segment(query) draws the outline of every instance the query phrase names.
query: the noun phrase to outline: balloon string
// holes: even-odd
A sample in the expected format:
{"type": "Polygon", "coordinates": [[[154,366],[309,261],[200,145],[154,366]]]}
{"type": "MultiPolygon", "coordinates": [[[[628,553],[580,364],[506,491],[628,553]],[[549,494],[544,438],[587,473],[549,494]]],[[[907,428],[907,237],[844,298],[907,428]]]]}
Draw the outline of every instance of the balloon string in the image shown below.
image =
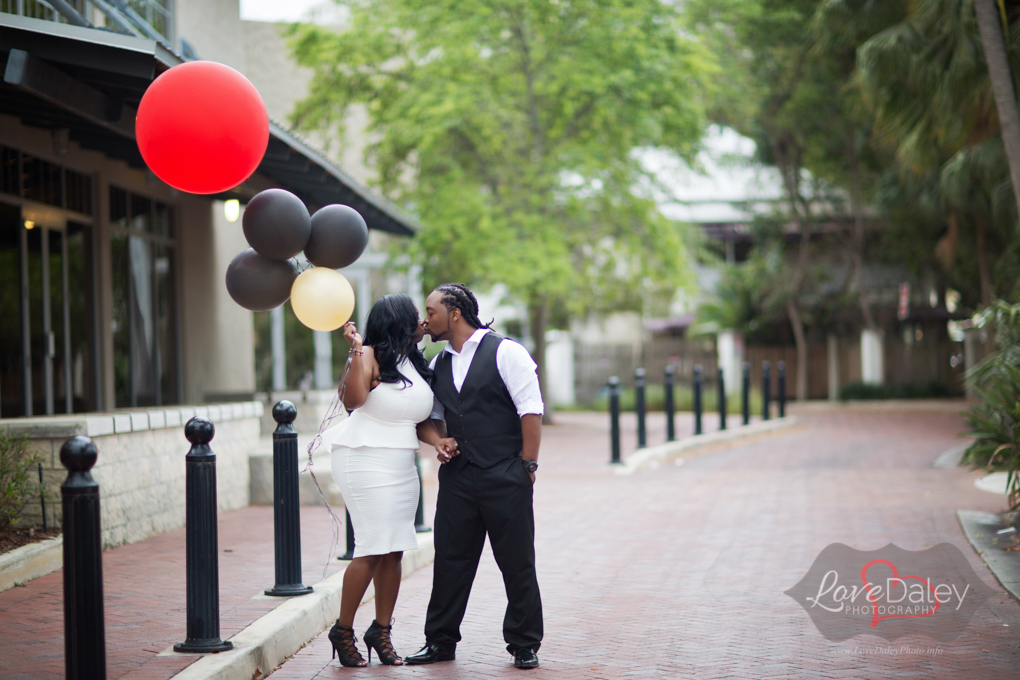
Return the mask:
{"type": "Polygon", "coordinates": [[[340,533],[341,521],[334,512],[324,494],[313,470],[313,457],[312,452],[321,444],[323,432],[328,429],[333,421],[342,416],[346,417],[346,411],[343,406],[346,380],[352,363],[352,356],[349,356],[340,380],[340,385],[332,400],[324,418],[319,427],[318,432],[307,448],[308,460],[302,472],[308,472],[311,476],[321,498],[324,503],[331,518],[332,539],[323,572],[323,579],[325,577],[340,540],[340,533]]]}

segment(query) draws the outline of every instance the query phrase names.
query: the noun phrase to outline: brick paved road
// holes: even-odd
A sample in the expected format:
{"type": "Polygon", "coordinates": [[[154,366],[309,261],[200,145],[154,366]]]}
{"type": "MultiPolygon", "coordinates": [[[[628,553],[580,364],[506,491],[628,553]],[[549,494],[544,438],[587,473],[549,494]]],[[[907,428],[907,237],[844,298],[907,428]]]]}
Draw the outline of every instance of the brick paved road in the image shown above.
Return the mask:
{"type": "MultiPolygon", "coordinates": [[[[954,517],[955,508],[999,510],[1001,498],[973,489],[974,472],[931,468],[934,457],[952,445],[963,424],[953,413],[843,410],[828,413],[813,411],[801,416],[801,427],[627,477],[616,477],[603,464],[606,454],[604,418],[585,414],[559,414],[559,425],[545,429],[540,480],[536,489],[538,567],[545,605],[546,639],[540,655],[543,666],[529,677],[570,678],[782,678],[795,677],[874,678],[895,676],[977,678],[1017,677],[1020,664],[1020,606],[1001,589],[967,543],[954,517]],[[980,611],[961,640],[939,645],[923,637],[899,639],[894,646],[877,637],[860,636],[840,645],[824,640],[798,604],[782,593],[802,577],[820,550],[836,541],[867,551],[892,542],[910,550],[945,541],[958,545],[996,596],[980,611]],[[916,654],[931,647],[936,654],[916,654]]],[[[273,680],[375,675],[423,678],[519,677],[503,647],[500,628],[505,600],[497,568],[488,552],[483,560],[469,606],[456,661],[424,667],[345,669],[331,659],[325,634],[310,643],[273,674],[273,680]]],[[[404,581],[393,635],[398,651],[407,654],[419,648],[432,571],[426,568],[404,581]]],[[[356,627],[361,632],[372,619],[371,603],[359,612],[356,627]]]]}

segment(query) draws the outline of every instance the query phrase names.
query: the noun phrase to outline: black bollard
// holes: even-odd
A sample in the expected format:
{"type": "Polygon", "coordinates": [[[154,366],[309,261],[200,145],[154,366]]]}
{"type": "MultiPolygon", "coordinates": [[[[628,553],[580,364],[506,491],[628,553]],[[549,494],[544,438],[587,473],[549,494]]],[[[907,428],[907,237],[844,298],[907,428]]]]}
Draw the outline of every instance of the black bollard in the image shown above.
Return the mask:
{"type": "Polygon", "coordinates": [[[620,449],[620,421],[619,386],[619,377],[613,376],[608,380],[609,396],[610,424],[611,454],[611,464],[621,464],[620,449]]]}
{"type": "Polygon", "coordinates": [[[635,405],[637,420],[637,435],[638,439],[637,448],[643,448],[647,447],[646,424],[645,376],[645,371],[642,367],[635,370],[635,405]]]}
{"type": "Polygon", "coordinates": [[[345,506],[345,527],[346,549],[345,553],[337,558],[339,560],[345,560],[343,561],[353,560],[355,548],[355,536],[350,514],[345,506]]]}
{"type": "Polygon", "coordinates": [[[185,436],[192,445],[186,456],[186,527],[187,635],[185,642],[173,645],[176,652],[199,653],[217,652],[232,649],[232,642],[220,639],[220,629],[218,591],[218,540],[216,474],[216,456],[208,445],[215,433],[214,424],[206,418],[197,416],[190,419],[185,426],[185,436]]]}
{"type": "Polygon", "coordinates": [[[720,366],[717,370],[718,384],[717,388],[718,392],[718,407],[720,430],[726,430],[726,411],[727,407],[726,400],[726,395],[724,381],[724,369],[720,366]]]}
{"type": "Polygon", "coordinates": [[[748,362],[744,362],[742,369],[742,415],[743,425],[748,425],[750,417],[750,370],[748,362]]]}
{"type": "Polygon", "coordinates": [[[420,461],[417,455],[415,455],[415,464],[417,472],[419,484],[419,498],[415,518],[415,525],[416,533],[424,533],[431,532],[433,529],[425,524],[423,497],[423,487],[420,461]]]}
{"type": "Polygon", "coordinates": [[[666,441],[675,441],[675,424],[674,377],[675,367],[672,365],[667,365],[665,369],[664,382],[664,405],[666,416],[666,441]]]}
{"type": "Polygon", "coordinates": [[[274,488],[275,586],[264,591],[267,596],[291,596],[311,593],[313,588],[302,584],[298,452],[298,435],[292,425],[298,413],[294,404],[286,399],[274,405],[272,415],[277,424],[273,436],[274,488]]]}
{"type": "Polygon", "coordinates": [[[693,370],[693,403],[695,423],[694,434],[699,435],[703,433],[702,422],[702,369],[700,365],[696,365],[693,370]]]}
{"type": "Polygon", "coordinates": [[[762,369],[763,371],[763,420],[769,420],[770,416],[770,363],[767,361],[763,361],[762,369]]]}
{"type": "Polygon", "coordinates": [[[61,487],[63,531],[63,556],[65,676],[68,680],[107,680],[106,668],[99,487],[90,472],[97,459],[97,448],[87,436],[75,436],[65,442],[60,449],[60,461],[69,472],[61,487]]]}
{"type": "Polygon", "coordinates": [[[777,377],[778,385],[778,414],[780,418],[785,417],[786,389],[786,385],[785,362],[781,361],[778,364],[778,373],[777,377]]]}

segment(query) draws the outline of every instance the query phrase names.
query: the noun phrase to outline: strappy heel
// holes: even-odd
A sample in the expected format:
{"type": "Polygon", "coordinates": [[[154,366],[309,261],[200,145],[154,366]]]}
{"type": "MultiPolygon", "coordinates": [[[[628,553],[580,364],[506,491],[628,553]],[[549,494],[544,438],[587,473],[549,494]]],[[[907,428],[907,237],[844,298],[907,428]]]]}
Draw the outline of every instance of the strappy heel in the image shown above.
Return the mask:
{"type": "Polygon", "coordinates": [[[339,618],[328,634],[328,638],[332,645],[334,660],[339,655],[340,664],[345,667],[363,667],[368,665],[356,646],[356,640],[352,627],[340,625],[339,618]]]}
{"type": "Polygon", "coordinates": [[[391,633],[392,625],[382,626],[375,619],[362,637],[368,648],[369,664],[371,661],[372,650],[375,649],[380,660],[385,665],[403,665],[403,660],[397,655],[391,641],[391,633]]]}

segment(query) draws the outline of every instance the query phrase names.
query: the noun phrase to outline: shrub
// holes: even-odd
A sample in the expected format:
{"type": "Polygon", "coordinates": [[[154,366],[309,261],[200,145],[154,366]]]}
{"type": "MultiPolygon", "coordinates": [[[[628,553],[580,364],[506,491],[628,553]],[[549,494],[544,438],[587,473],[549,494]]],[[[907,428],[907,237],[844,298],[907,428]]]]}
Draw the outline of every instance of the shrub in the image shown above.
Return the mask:
{"type": "Polygon", "coordinates": [[[845,385],[840,390],[840,399],[844,401],[853,400],[911,399],[945,398],[959,395],[951,386],[943,382],[934,381],[927,383],[885,384],[880,385],[856,382],[845,385]]]}
{"type": "Polygon", "coordinates": [[[15,436],[0,429],[0,531],[16,525],[22,509],[28,501],[39,496],[41,489],[34,475],[36,467],[43,459],[39,454],[29,452],[27,435],[15,436]]]}
{"type": "Polygon", "coordinates": [[[964,461],[970,463],[973,469],[982,469],[992,472],[1006,472],[1010,509],[1020,507],[1020,418],[1020,304],[1011,305],[1000,300],[987,307],[977,319],[978,326],[994,326],[997,351],[990,355],[968,374],[968,380],[980,402],[964,413],[975,441],[965,452],[964,461]]]}

